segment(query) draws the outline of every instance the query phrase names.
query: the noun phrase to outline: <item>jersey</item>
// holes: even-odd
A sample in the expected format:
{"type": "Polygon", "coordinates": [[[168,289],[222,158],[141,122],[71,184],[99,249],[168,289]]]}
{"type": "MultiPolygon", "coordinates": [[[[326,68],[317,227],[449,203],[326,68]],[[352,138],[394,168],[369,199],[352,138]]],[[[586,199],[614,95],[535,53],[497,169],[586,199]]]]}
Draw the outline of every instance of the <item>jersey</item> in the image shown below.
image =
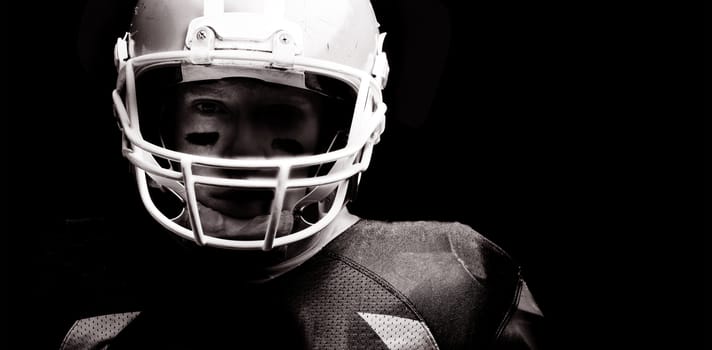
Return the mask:
{"type": "MultiPolygon", "coordinates": [[[[194,270],[187,265],[172,266],[178,273],[172,274],[159,269],[146,273],[146,277],[124,285],[122,293],[106,292],[124,300],[115,307],[91,308],[70,326],[59,349],[127,349],[160,348],[182,349],[247,348],[336,349],[481,349],[502,346],[508,348],[536,348],[531,331],[522,328],[532,320],[540,318],[539,310],[522,308],[522,297],[528,294],[518,266],[504,251],[468,226],[460,224],[427,221],[409,222],[386,222],[361,219],[301,266],[273,280],[258,284],[245,284],[231,276],[229,266],[204,266],[194,270]]],[[[160,252],[153,258],[162,260],[160,252]]]]}

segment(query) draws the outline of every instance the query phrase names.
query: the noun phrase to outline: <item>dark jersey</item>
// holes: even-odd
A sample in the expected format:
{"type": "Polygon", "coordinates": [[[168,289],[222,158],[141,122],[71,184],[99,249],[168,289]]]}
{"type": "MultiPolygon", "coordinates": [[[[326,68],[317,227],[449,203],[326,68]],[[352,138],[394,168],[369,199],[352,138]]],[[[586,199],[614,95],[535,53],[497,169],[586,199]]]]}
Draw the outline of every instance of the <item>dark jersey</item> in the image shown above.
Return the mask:
{"type": "MultiPolygon", "coordinates": [[[[338,237],[304,264],[269,282],[257,284],[246,284],[230,273],[230,267],[201,265],[198,270],[190,263],[171,265],[181,273],[170,273],[147,264],[142,278],[130,283],[118,283],[122,292],[110,291],[100,299],[105,302],[118,298],[123,299],[112,307],[89,308],[68,329],[60,349],[124,349],[157,348],[184,349],[241,348],[338,349],[486,349],[499,345],[514,348],[535,348],[534,339],[526,325],[538,315],[518,309],[523,292],[527,293],[518,267],[501,249],[467,226],[455,223],[425,222],[387,222],[361,220],[338,237]]],[[[153,258],[171,260],[176,257],[162,257],[159,251],[153,258]]]]}

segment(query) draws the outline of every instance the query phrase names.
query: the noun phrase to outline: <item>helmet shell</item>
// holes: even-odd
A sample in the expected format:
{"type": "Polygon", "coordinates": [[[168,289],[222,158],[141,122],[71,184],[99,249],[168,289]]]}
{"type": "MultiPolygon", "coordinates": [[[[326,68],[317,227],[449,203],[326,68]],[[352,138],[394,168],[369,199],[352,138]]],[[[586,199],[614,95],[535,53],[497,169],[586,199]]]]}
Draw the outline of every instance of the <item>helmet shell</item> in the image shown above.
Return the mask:
{"type": "MultiPolygon", "coordinates": [[[[370,73],[374,63],[374,58],[380,50],[379,25],[369,0],[292,0],[288,1],[236,0],[214,1],[192,0],[179,1],[173,0],[140,0],[135,9],[130,31],[129,57],[135,57],[146,54],[166,51],[185,50],[189,25],[194,19],[206,16],[219,16],[221,11],[227,13],[253,14],[257,16],[264,16],[265,21],[276,18],[290,22],[301,30],[302,49],[300,54],[305,57],[318,59],[346,65],[370,73]],[[217,10],[209,8],[215,2],[217,10]]],[[[249,40],[258,40],[261,38],[245,38],[249,40]]]]}

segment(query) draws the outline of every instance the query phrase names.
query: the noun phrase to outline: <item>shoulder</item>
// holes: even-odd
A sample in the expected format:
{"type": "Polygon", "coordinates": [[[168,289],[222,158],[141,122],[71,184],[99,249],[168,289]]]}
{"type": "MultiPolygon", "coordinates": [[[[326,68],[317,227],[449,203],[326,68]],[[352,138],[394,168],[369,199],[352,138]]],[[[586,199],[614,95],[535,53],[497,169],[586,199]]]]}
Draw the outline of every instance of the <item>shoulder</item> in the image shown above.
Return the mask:
{"type": "Polygon", "coordinates": [[[426,265],[425,262],[433,263],[438,266],[454,263],[474,280],[482,280],[493,274],[517,278],[519,271],[518,265],[503,249],[469,226],[457,222],[417,221],[390,222],[366,220],[361,220],[328,246],[330,250],[351,257],[369,265],[377,265],[385,259],[394,262],[418,262],[417,267],[430,268],[434,265],[426,265]]]}
{"type": "Polygon", "coordinates": [[[469,226],[455,222],[417,221],[409,222],[389,222],[362,220],[327,246],[326,252],[357,265],[384,280],[411,302],[429,325],[438,342],[456,348],[463,346],[489,346],[501,331],[516,307],[522,286],[519,267],[505,251],[469,226]]]}

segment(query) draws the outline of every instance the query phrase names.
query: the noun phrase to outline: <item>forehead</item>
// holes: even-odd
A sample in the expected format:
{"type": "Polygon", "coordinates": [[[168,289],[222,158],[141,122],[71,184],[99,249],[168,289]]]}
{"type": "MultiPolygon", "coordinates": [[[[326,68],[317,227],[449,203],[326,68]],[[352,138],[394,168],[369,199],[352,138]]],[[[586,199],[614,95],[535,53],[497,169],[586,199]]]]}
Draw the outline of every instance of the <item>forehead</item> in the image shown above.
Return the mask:
{"type": "Polygon", "coordinates": [[[191,96],[215,97],[216,98],[227,99],[251,97],[259,99],[270,100],[277,99],[287,101],[293,101],[302,103],[307,101],[311,102],[319,99],[319,95],[311,91],[299,88],[273,83],[251,78],[223,78],[225,79],[196,81],[183,83],[178,84],[178,92],[184,95],[191,96]]]}

